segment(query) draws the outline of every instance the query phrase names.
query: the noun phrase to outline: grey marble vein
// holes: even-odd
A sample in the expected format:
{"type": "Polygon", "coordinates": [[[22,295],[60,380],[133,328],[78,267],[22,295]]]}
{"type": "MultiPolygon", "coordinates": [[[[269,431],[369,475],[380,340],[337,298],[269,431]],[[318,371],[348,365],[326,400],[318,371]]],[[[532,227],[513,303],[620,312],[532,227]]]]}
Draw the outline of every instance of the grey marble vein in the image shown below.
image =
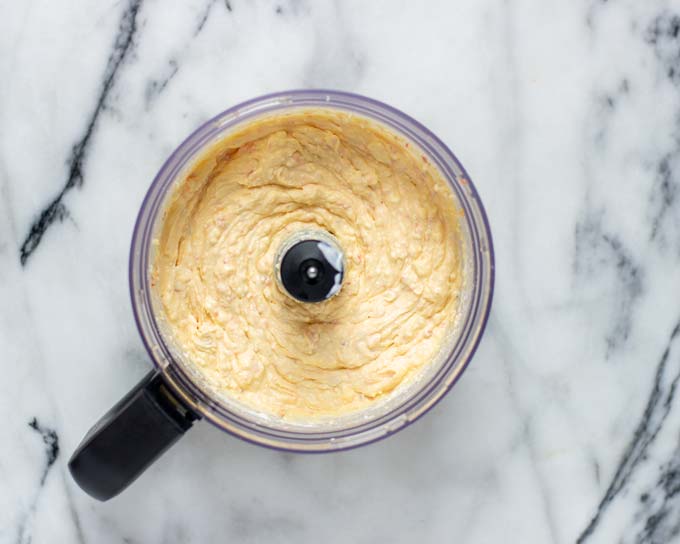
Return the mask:
{"type": "Polygon", "coordinates": [[[619,293],[617,300],[618,308],[609,332],[606,337],[606,353],[608,357],[626,342],[631,332],[633,324],[633,314],[635,307],[643,292],[644,286],[644,271],[619,236],[606,230],[603,224],[605,211],[601,209],[598,213],[586,212],[585,217],[576,224],[574,236],[575,243],[574,260],[574,272],[578,278],[587,278],[603,273],[603,267],[614,271],[619,293]]]}
{"type": "MultiPolygon", "coordinates": [[[[680,224],[677,212],[677,203],[680,192],[680,186],[678,182],[678,170],[680,159],[680,146],[677,151],[666,155],[661,158],[657,166],[650,198],[650,206],[652,210],[652,216],[650,236],[651,240],[658,240],[665,246],[667,236],[678,231],[680,224]],[[669,230],[668,223],[672,223],[669,230]]],[[[680,252],[680,236],[676,241],[676,251],[680,252]]]]}
{"type": "Polygon", "coordinates": [[[288,24],[295,25],[299,17],[311,17],[314,23],[314,42],[309,49],[310,55],[304,67],[302,81],[303,87],[316,88],[332,88],[349,89],[358,87],[368,67],[365,55],[357,46],[354,41],[343,11],[346,7],[341,3],[335,2],[320,10],[321,4],[308,4],[298,1],[291,1],[283,8],[280,4],[276,9],[277,14],[287,20],[288,24]],[[328,24],[329,19],[334,24],[328,24]]]}
{"type": "MultiPolygon", "coordinates": [[[[217,0],[209,0],[201,16],[200,17],[193,34],[194,37],[198,36],[204,28],[207,22],[211,12],[214,6],[217,2],[217,0]]],[[[231,8],[227,2],[225,6],[230,12],[231,8]]]]}
{"type": "MultiPolygon", "coordinates": [[[[216,4],[218,4],[217,0],[209,0],[204,9],[200,14],[190,37],[184,40],[176,47],[167,60],[161,67],[157,74],[147,82],[144,95],[145,101],[145,111],[150,111],[160,97],[180,71],[185,58],[190,50],[194,40],[203,32],[216,4]]],[[[234,10],[229,2],[224,2],[224,7],[229,14],[234,10]]]]}
{"type": "Polygon", "coordinates": [[[172,58],[168,60],[167,65],[164,71],[165,73],[157,79],[153,79],[148,82],[145,92],[145,106],[148,111],[152,105],[166,88],[179,71],[179,65],[177,59],[172,58]]]}
{"type": "Polygon", "coordinates": [[[519,434],[521,442],[528,454],[531,470],[534,477],[543,508],[544,517],[553,544],[559,544],[561,541],[555,519],[554,508],[548,488],[547,479],[539,465],[539,455],[536,448],[532,423],[532,415],[527,413],[522,407],[519,398],[520,392],[517,388],[515,373],[517,367],[522,366],[519,359],[520,355],[500,323],[492,317],[489,324],[490,329],[502,347],[503,357],[503,366],[507,379],[507,392],[518,418],[520,427],[519,434]]]}
{"type": "Polygon", "coordinates": [[[62,480],[62,484],[64,488],[69,513],[75,530],[75,534],[79,544],[86,544],[87,542],[83,529],[81,518],[74,502],[73,494],[71,490],[70,483],[66,478],[70,478],[70,473],[68,473],[64,470],[61,471],[62,480]]]}
{"type": "Polygon", "coordinates": [[[596,120],[593,137],[596,150],[601,153],[606,152],[607,141],[607,137],[610,136],[611,122],[613,117],[619,109],[626,106],[626,99],[630,92],[630,84],[628,78],[623,77],[614,88],[607,91],[601,94],[596,101],[595,109],[593,117],[596,120]]]}
{"type": "MultiPolygon", "coordinates": [[[[314,4],[310,4],[307,0],[283,0],[275,4],[274,13],[279,16],[286,15],[298,16],[302,14],[309,14],[314,4]]],[[[339,9],[338,8],[337,2],[333,2],[331,7],[335,10],[339,9]]]]}
{"type": "MultiPolygon", "coordinates": [[[[512,188],[509,195],[512,200],[509,215],[510,243],[512,248],[520,247],[521,223],[521,216],[523,212],[523,204],[521,196],[523,192],[521,175],[522,159],[525,154],[525,135],[522,129],[524,122],[524,106],[521,99],[520,78],[518,60],[517,25],[516,20],[517,7],[515,0],[504,0],[501,7],[502,19],[501,35],[500,39],[502,50],[502,69],[504,73],[500,95],[508,101],[506,114],[499,128],[501,138],[500,143],[504,150],[504,172],[506,181],[511,184],[512,188]]],[[[518,251],[511,251],[510,256],[513,260],[512,272],[517,280],[521,276],[521,266],[518,251]]],[[[522,292],[522,299],[526,296],[524,282],[517,281],[517,286],[522,292]]]]}

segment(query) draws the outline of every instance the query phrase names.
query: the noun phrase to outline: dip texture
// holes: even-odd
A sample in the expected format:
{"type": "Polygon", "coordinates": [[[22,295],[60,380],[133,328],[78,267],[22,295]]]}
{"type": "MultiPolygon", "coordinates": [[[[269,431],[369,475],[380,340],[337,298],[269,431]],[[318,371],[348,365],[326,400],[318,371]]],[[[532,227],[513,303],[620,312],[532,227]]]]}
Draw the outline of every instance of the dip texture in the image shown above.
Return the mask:
{"type": "Polygon", "coordinates": [[[439,357],[456,317],[462,278],[459,212],[449,185],[414,145],[362,117],[330,110],[310,109],[259,119],[213,145],[198,158],[173,188],[157,232],[151,277],[162,320],[185,361],[202,375],[211,388],[255,410],[286,419],[307,420],[359,411],[384,400],[439,357]],[[340,293],[323,303],[303,303],[286,295],[276,278],[275,261],[280,247],[294,232],[317,228],[333,234],[346,254],[346,272],[340,293]]]}

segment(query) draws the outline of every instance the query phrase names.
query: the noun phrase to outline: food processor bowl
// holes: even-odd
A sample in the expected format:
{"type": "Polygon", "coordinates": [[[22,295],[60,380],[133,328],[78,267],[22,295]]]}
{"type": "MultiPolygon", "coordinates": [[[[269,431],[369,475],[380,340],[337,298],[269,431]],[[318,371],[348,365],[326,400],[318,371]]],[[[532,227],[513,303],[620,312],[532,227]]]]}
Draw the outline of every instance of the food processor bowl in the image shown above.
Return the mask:
{"type": "Polygon", "coordinates": [[[467,173],[451,151],[431,132],[417,121],[388,105],[356,94],[326,90],[295,90],[258,97],[228,109],[205,123],[186,139],[168,158],[153,181],[143,202],[133,232],[129,263],[129,277],[133,311],[141,336],[155,369],[88,434],[72,458],[70,468],[76,479],[90,494],[104,500],[122,490],[198,419],[204,419],[226,432],[255,444],[277,449],[300,452],[331,452],[364,445],[395,433],[423,415],[447,393],[468,365],[482,336],[491,305],[494,282],[494,256],[489,223],[478,194],[467,173]],[[159,303],[150,284],[150,272],[155,250],[154,239],[162,222],[164,207],[174,185],[205,150],[231,133],[261,118],[305,109],[329,109],[363,117],[415,145],[448,183],[461,214],[460,239],[463,268],[463,286],[456,323],[452,324],[450,338],[439,358],[421,372],[420,376],[374,407],[348,415],[305,422],[289,421],[253,411],[212,389],[182,356],[163,322],[159,303]],[[135,412],[138,419],[119,424],[125,410],[135,412]],[[158,435],[158,421],[165,430],[151,447],[147,447],[150,435],[158,435]],[[146,436],[138,438],[139,419],[146,427],[146,436]],[[137,444],[129,444],[130,436],[137,437],[137,444]],[[125,449],[115,445],[117,440],[126,444],[125,449]],[[148,411],[161,412],[149,417],[148,411]]]}

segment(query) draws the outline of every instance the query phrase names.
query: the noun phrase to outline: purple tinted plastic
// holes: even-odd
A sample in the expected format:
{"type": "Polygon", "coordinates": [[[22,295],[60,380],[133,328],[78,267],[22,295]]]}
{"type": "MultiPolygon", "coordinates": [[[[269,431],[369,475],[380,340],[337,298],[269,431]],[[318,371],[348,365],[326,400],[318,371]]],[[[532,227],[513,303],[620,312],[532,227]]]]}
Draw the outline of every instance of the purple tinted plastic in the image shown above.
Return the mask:
{"type": "Polygon", "coordinates": [[[129,274],[133,310],[140,334],[151,359],[173,389],[199,413],[216,426],[243,439],[272,448],[312,452],[335,451],[370,443],[394,433],[419,418],[436,404],[458,379],[474,354],[486,324],[493,296],[494,274],[494,257],[491,235],[485,211],[469,176],[450,150],[432,133],[418,122],[386,104],[354,94],[323,90],[297,90],[263,96],[240,104],[223,112],[201,126],[182,143],[166,161],[152,183],[142,204],[134,229],[130,253],[129,274]],[[340,429],[325,431],[296,431],[268,426],[230,410],[199,387],[174,359],[164,342],[153,314],[148,283],[149,247],[156,218],[168,189],[172,187],[178,173],[199,154],[202,148],[221,134],[266,113],[282,112],[306,107],[330,108],[360,115],[376,121],[417,144],[442,173],[450,184],[463,208],[472,250],[472,291],[468,312],[456,342],[436,373],[412,395],[381,417],[340,429]]]}

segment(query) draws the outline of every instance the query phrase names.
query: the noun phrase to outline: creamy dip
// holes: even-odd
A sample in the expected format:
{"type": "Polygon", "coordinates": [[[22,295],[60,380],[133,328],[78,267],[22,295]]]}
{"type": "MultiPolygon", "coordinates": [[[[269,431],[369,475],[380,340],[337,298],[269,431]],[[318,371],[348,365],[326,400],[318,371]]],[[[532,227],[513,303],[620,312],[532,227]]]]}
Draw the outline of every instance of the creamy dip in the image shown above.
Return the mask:
{"type": "Polygon", "coordinates": [[[267,117],[254,122],[207,148],[175,186],[167,204],[156,239],[151,279],[167,327],[187,363],[202,375],[210,387],[252,409],[282,418],[302,420],[349,413],[372,406],[393,394],[434,360],[445,345],[457,312],[462,275],[459,223],[460,213],[447,182],[413,144],[362,117],[330,110],[314,109],[267,117]],[[339,294],[320,303],[298,302],[286,294],[275,276],[275,262],[280,246],[296,232],[308,229],[324,230],[336,238],[346,257],[345,277],[339,294]]]}

